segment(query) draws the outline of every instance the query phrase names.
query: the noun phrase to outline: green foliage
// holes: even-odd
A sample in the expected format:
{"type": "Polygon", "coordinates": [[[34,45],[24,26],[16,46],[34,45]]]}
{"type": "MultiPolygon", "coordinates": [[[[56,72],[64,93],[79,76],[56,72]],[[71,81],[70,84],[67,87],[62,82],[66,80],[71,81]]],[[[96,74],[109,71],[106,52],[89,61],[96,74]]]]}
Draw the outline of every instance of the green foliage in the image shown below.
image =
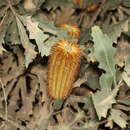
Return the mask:
{"type": "Polygon", "coordinates": [[[25,55],[25,64],[27,68],[29,64],[29,63],[33,61],[33,60],[36,56],[37,53],[36,53],[34,49],[34,45],[30,43],[30,42],[25,29],[23,25],[18,16],[16,16],[16,19],[19,33],[21,42],[23,47],[24,47],[25,51],[24,53],[25,55]]]}
{"type": "Polygon", "coordinates": [[[46,52],[49,52],[45,50],[47,50],[46,45],[45,47],[43,42],[50,37],[48,36],[50,35],[44,34],[44,33],[38,26],[38,22],[32,22],[31,17],[27,17],[26,20],[26,25],[29,32],[29,38],[31,39],[35,39],[36,43],[38,47],[38,49],[41,54],[41,56],[48,55],[48,53],[46,52]]]}
{"type": "MultiPolygon", "coordinates": [[[[109,118],[109,120],[111,120],[118,124],[119,126],[123,128],[126,127],[127,122],[126,121],[126,120],[121,117],[121,111],[112,109],[112,104],[115,103],[116,103],[116,101],[115,97],[117,96],[117,92],[119,91],[120,84],[119,82],[117,86],[115,63],[116,65],[116,59],[114,59],[116,52],[116,50],[112,45],[113,42],[118,36],[116,32],[114,33],[113,31],[112,36],[109,32],[109,38],[108,35],[102,33],[102,30],[97,26],[96,26],[92,28],[92,35],[94,43],[93,50],[93,51],[90,55],[96,58],[96,59],[99,63],[99,68],[105,70],[105,73],[102,73],[102,76],[101,74],[99,83],[100,81],[101,90],[92,95],[93,102],[99,119],[102,117],[106,118],[107,117],[107,113],[109,109],[111,110],[111,114],[109,118]],[[114,86],[114,89],[112,89],[112,86],[114,86]]],[[[129,65],[130,61],[129,56],[126,61],[125,68],[125,70],[126,72],[123,72],[123,78],[125,82],[129,85],[130,81],[129,80],[129,65]],[[127,73],[127,76],[126,74],[127,73]]],[[[120,28],[121,30],[121,25],[120,28]]],[[[119,30],[119,27],[118,28],[119,30]]]]}
{"type": "Polygon", "coordinates": [[[103,69],[104,71],[105,69],[105,73],[103,73],[100,79],[100,84],[102,89],[105,88],[110,88],[114,80],[115,83],[115,71],[116,73],[115,66],[115,61],[114,57],[115,57],[116,50],[113,46],[112,48],[112,43],[113,43],[111,39],[105,34],[104,35],[98,26],[96,26],[92,28],[92,35],[94,43],[94,49],[92,53],[91,52],[91,56],[93,56],[99,63],[99,68],[103,69]]]}
{"type": "Polygon", "coordinates": [[[116,74],[115,65],[115,61],[113,57],[115,56],[116,49],[112,47],[112,43],[113,43],[111,39],[105,34],[103,34],[103,33],[98,26],[94,26],[92,29],[92,35],[94,43],[94,49],[92,54],[91,52],[91,56],[95,57],[96,59],[99,63],[99,68],[100,68],[106,71],[102,74],[100,78],[100,83],[101,91],[99,91],[91,97],[93,97],[93,100],[99,119],[101,119],[101,117],[105,117],[107,116],[107,112],[110,107],[111,109],[112,104],[116,102],[115,101],[114,97],[116,96],[117,90],[111,90],[112,85],[114,82],[116,86],[116,81],[115,72],[116,74]]]}
{"type": "Polygon", "coordinates": [[[101,89],[101,91],[95,92],[97,93],[92,96],[94,105],[95,105],[95,108],[99,118],[100,120],[101,118],[102,117],[106,118],[107,114],[107,112],[110,108],[111,109],[113,103],[116,103],[115,97],[116,97],[118,90],[118,88],[113,90],[113,91],[109,88],[112,86],[108,86],[110,87],[108,88],[101,89]]]}
{"type": "Polygon", "coordinates": [[[37,21],[36,19],[32,20],[30,16],[26,17],[22,16],[21,18],[24,23],[24,24],[27,28],[27,29],[29,32],[29,39],[34,39],[38,47],[38,50],[40,54],[41,52],[41,56],[48,56],[50,53],[52,46],[59,40],[64,38],[69,39],[71,38],[67,35],[67,32],[56,28],[52,22],[47,22],[49,23],[45,22],[37,21]],[[49,35],[50,34],[52,35],[49,35]]]}
{"type": "MultiPolygon", "coordinates": [[[[49,56],[52,46],[60,39],[66,38],[67,39],[72,39],[67,33],[66,31],[56,28],[53,22],[45,22],[40,20],[36,18],[32,18],[31,16],[18,15],[12,7],[10,12],[9,10],[3,19],[3,25],[1,29],[2,30],[0,33],[1,33],[0,38],[0,45],[1,49],[0,50],[0,55],[5,50],[2,45],[5,42],[9,44],[8,45],[12,44],[16,45],[17,44],[21,44],[25,50],[24,54],[25,56],[25,62],[26,68],[35,58],[37,53],[35,49],[37,47],[29,40],[34,39],[38,48],[38,52],[42,55],[40,56],[49,56]],[[29,31],[29,37],[27,32],[27,31],[29,31]],[[4,36],[5,37],[5,41],[4,40],[4,36]],[[25,27],[26,25],[26,29],[25,27]]],[[[41,0],[43,1],[37,1],[37,4],[40,5],[46,1],[41,0]]],[[[6,11],[9,7],[6,7],[2,10],[6,11]]],[[[4,16],[2,12],[1,13],[1,17],[3,17],[4,16]]],[[[18,4],[17,2],[16,4],[18,4]]]]}

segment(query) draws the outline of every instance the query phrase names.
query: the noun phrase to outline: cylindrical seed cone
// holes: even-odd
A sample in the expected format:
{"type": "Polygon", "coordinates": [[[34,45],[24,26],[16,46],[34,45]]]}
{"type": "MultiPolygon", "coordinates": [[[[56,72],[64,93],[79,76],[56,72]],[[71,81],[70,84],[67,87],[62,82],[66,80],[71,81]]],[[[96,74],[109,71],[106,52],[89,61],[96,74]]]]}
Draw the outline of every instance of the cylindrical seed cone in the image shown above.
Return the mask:
{"type": "Polygon", "coordinates": [[[53,47],[52,52],[52,53],[49,58],[48,71],[48,88],[47,90],[50,97],[55,98],[63,99],[67,97],[69,94],[73,86],[73,84],[77,75],[77,73],[79,69],[80,62],[81,56],[81,52],[79,46],[75,43],[71,41],[63,40],[61,40],[53,47]]]}

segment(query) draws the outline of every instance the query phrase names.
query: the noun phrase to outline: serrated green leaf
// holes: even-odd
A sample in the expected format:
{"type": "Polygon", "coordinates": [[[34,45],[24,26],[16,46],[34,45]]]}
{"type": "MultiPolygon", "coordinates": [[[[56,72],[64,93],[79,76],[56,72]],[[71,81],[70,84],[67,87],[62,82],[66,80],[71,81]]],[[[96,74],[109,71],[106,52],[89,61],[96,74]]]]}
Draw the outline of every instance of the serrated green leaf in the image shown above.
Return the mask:
{"type": "Polygon", "coordinates": [[[118,88],[115,88],[112,92],[110,88],[105,88],[100,91],[96,92],[97,93],[92,96],[93,101],[97,114],[100,120],[102,116],[103,117],[106,118],[108,109],[110,109],[111,108],[113,103],[116,103],[115,97],[116,97],[118,90],[118,88]]]}
{"type": "Polygon", "coordinates": [[[34,39],[35,40],[38,47],[38,49],[41,54],[41,56],[48,56],[50,53],[52,46],[60,39],[61,39],[65,38],[69,40],[73,39],[66,33],[68,32],[63,30],[57,29],[56,29],[54,25],[53,26],[52,22],[48,23],[48,26],[46,22],[41,23],[40,26],[42,26],[42,30],[39,26],[39,22],[35,20],[36,21],[32,21],[31,17],[29,16],[24,19],[26,19],[25,26],[27,26],[28,32],[29,30],[29,35],[30,39],[34,39]],[[51,35],[48,34],[53,34],[51,35]]]}
{"type": "Polygon", "coordinates": [[[111,112],[110,120],[111,119],[112,120],[122,128],[125,128],[127,124],[126,120],[121,117],[122,112],[119,110],[112,109],[111,112]]]}
{"type": "Polygon", "coordinates": [[[67,30],[64,30],[56,27],[53,21],[48,21],[50,22],[46,21],[42,21],[44,20],[39,18],[40,17],[34,17],[36,18],[32,18],[33,23],[34,22],[38,22],[39,23],[38,27],[44,31],[45,33],[49,33],[57,37],[54,38],[56,39],[60,39],[65,38],[69,40],[74,40],[70,35],[69,37],[67,30]]]}
{"type": "Polygon", "coordinates": [[[37,21],[39,22],[39,26],[38,24],[39,28],[40,28],[44,30],[46,32],[48,32],[54,35],[57,35],[57,29],[54,25],[54,22],[50,21],[49,22],[45,21],[43,23],[43,20],[38,19],[40,18],[36,18],[32,20],[37,21]]]}
{"type": "Polygon", "coordinates": [[[48,56],[49,52],[48,53],[48,48],[44,43],[45,40],[49,38],[49,35],[48,34],[44,34],[44,31],[43,31],[38,27],[39,23],[37,22],[33,22],[31,19],[31,17],[26,17],[26,24],[27,28],[29,31],[29,35],[30,39],[35,39],[36,43],[38,47],[38,49],[41,54],[41,56],[45,56],[44,55],[48,56]]]}
{"type": "Polygon", "coordinates": [[[105,117],[107,116],[107,112],[110,107],[111,109],[112,104],[116,102],[115,101],[114,97],[116,96],[118,89],[116,88],[112,91],[111,89],[113,82],[116,86],[116,82],[115,73],[116,73],[115,66],[115,61],[114,57],[116,52],[116,50],[113,46],[112,48],[112,43],[113,43],[111,39],[105,34],[104,34],[98,26],[94,26],[92,29],[92,35],[94,43],[93,50],[93,51],[90,56],[94,57],[99,63],[99,68],[100,68],[106,71],[101,75],[99,83],[100,83],[101,91],[99,91],[92,96],[95,107],[96,110],[98,115],[99,119],[101,119],[101,117],[105,117]]]}
{"type": "Polygon", "coordinates": [[[23,47],[24,47],[25,51],[24,53],[25,55],[25,64],[27,68],[28,66],[33,60],[36,56],[37,53],[36,52],[34,49],[34,45],[30,43],[30,42],[25,29],[22,23],[19,19],[20,18],[16,17],[17,24],[20,37],[21,42],[23,47]]]}
{"type": "Polygon", "coordinates": [[[46,21],[42,21],[44,20],[39,18],[40,17],[34,17],[36,18],[32,18],[33,23],[34,22],[38,22],[38,24],[39,22],[38,27],[44,31],[45,33],[49,33],[55,36],[57,36],[53,38],[57,40],[54,41],[60,40],[58,39],[63,39],[64,38],[69,40],[73,40],[77,41],[70,36],[68,34],[67,30],[64,30],[56,27],[53,21],[48,21],[50,22],[46,21]]]}
{"type": "Polygon", "coordinates": [[[92,35],[94,43],[93,49],[94,49],[92,53],[89,55],[91,56],[95,58],[96,58],[96,59],[99,63],[99,68],[104,69],[106,73],[101,76],[100,82],[101,88],[107,88],[111,87],[113,80],[115,80],[115,71],[116,73],[115,66],[115,62],[116,64],[114,57],[115,57],[116,49],[113,47],[112,46],[113,43],[111,39],[105,34],[103,34],[103,33],[98,26],[94,26],[92,29],[92,35]],[[103,76],[107,75],[107,76],[105,81],[107,82],[105,82],[102,80],[106,78],[103,78],[103,76]],[[108,86],[107,84],[108,82],[108,86]]]}

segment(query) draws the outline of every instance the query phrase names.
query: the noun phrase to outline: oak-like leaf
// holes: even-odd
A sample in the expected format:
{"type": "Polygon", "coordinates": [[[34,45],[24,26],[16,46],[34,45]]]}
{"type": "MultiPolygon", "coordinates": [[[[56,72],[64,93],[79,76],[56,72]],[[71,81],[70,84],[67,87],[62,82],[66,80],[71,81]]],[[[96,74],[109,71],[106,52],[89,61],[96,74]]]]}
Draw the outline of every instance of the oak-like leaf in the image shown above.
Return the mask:
{"type": "Polygon", "coordinates": [[[106,72],[101,74],[99,82],[101,90],[95,93],[92,97],[97,114],[100,120],[102,116],[103,117],[105,118],[107,116],[107,112],[112,106],[112,104],[116,102],[114,98],[116,96],[118,89],[119,88],[115,88],[114,90],[111,89],[112,85],[112,84],[116,85],[116,81],[115,72],[116,74],[115,65],[115,61],[114,57],[115,57],[116,50],[112,45],[113,43],[111,39],[105,34],[104,35],[102,31],[98,26],[94,26],[92,29],[92,35],[94,43],[93,50],[93,52],[89,55],[92,57],[96,58],[96,59],[99,63],[99,68],[103,69],[106,72]]]}
{"type": "Polygon", "coordinates": [[[25,57],[25,64],[27,68],[28,66],[33,60],[36,56],[37,54],[35,50],[34,51],[34,46],[29,40],[28,36],[26,32],[26,28],[25,30],[24,26],[20,20],[19,17],[16,17],[17,24],[20,37],[21,42],[23,47],[24,47],[25,51],[24,53],[25,57]]]}

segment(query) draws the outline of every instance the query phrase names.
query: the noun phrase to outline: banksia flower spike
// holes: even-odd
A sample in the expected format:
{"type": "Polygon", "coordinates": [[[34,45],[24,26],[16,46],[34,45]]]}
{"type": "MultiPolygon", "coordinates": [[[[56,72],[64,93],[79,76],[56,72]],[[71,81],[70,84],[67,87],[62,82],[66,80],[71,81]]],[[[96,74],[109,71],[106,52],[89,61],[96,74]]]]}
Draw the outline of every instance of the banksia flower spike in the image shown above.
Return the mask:
{"type": "Polygon", "coordinates": [[[63,99],[67,97],[70,93],[73,86],[73,84],[77,75],[79,69],[81,54],[79,46],[75,43],[71,41],[65,40],[61,40],[53,47],[52,52],[52,53],[49,58],[48,73],[48,90],[47,90],[50,97],[54,98],[63,99]]]}
{"type": "Polygon", "coordinates": [[[68,31],[68,35],[69,35],[76,39],[79,39],[80,35],[80,29],[76,26],[78,25],[73,25],[65,24],[61,24],[60,27],[62,29],[64,29],[68,31]]]}

